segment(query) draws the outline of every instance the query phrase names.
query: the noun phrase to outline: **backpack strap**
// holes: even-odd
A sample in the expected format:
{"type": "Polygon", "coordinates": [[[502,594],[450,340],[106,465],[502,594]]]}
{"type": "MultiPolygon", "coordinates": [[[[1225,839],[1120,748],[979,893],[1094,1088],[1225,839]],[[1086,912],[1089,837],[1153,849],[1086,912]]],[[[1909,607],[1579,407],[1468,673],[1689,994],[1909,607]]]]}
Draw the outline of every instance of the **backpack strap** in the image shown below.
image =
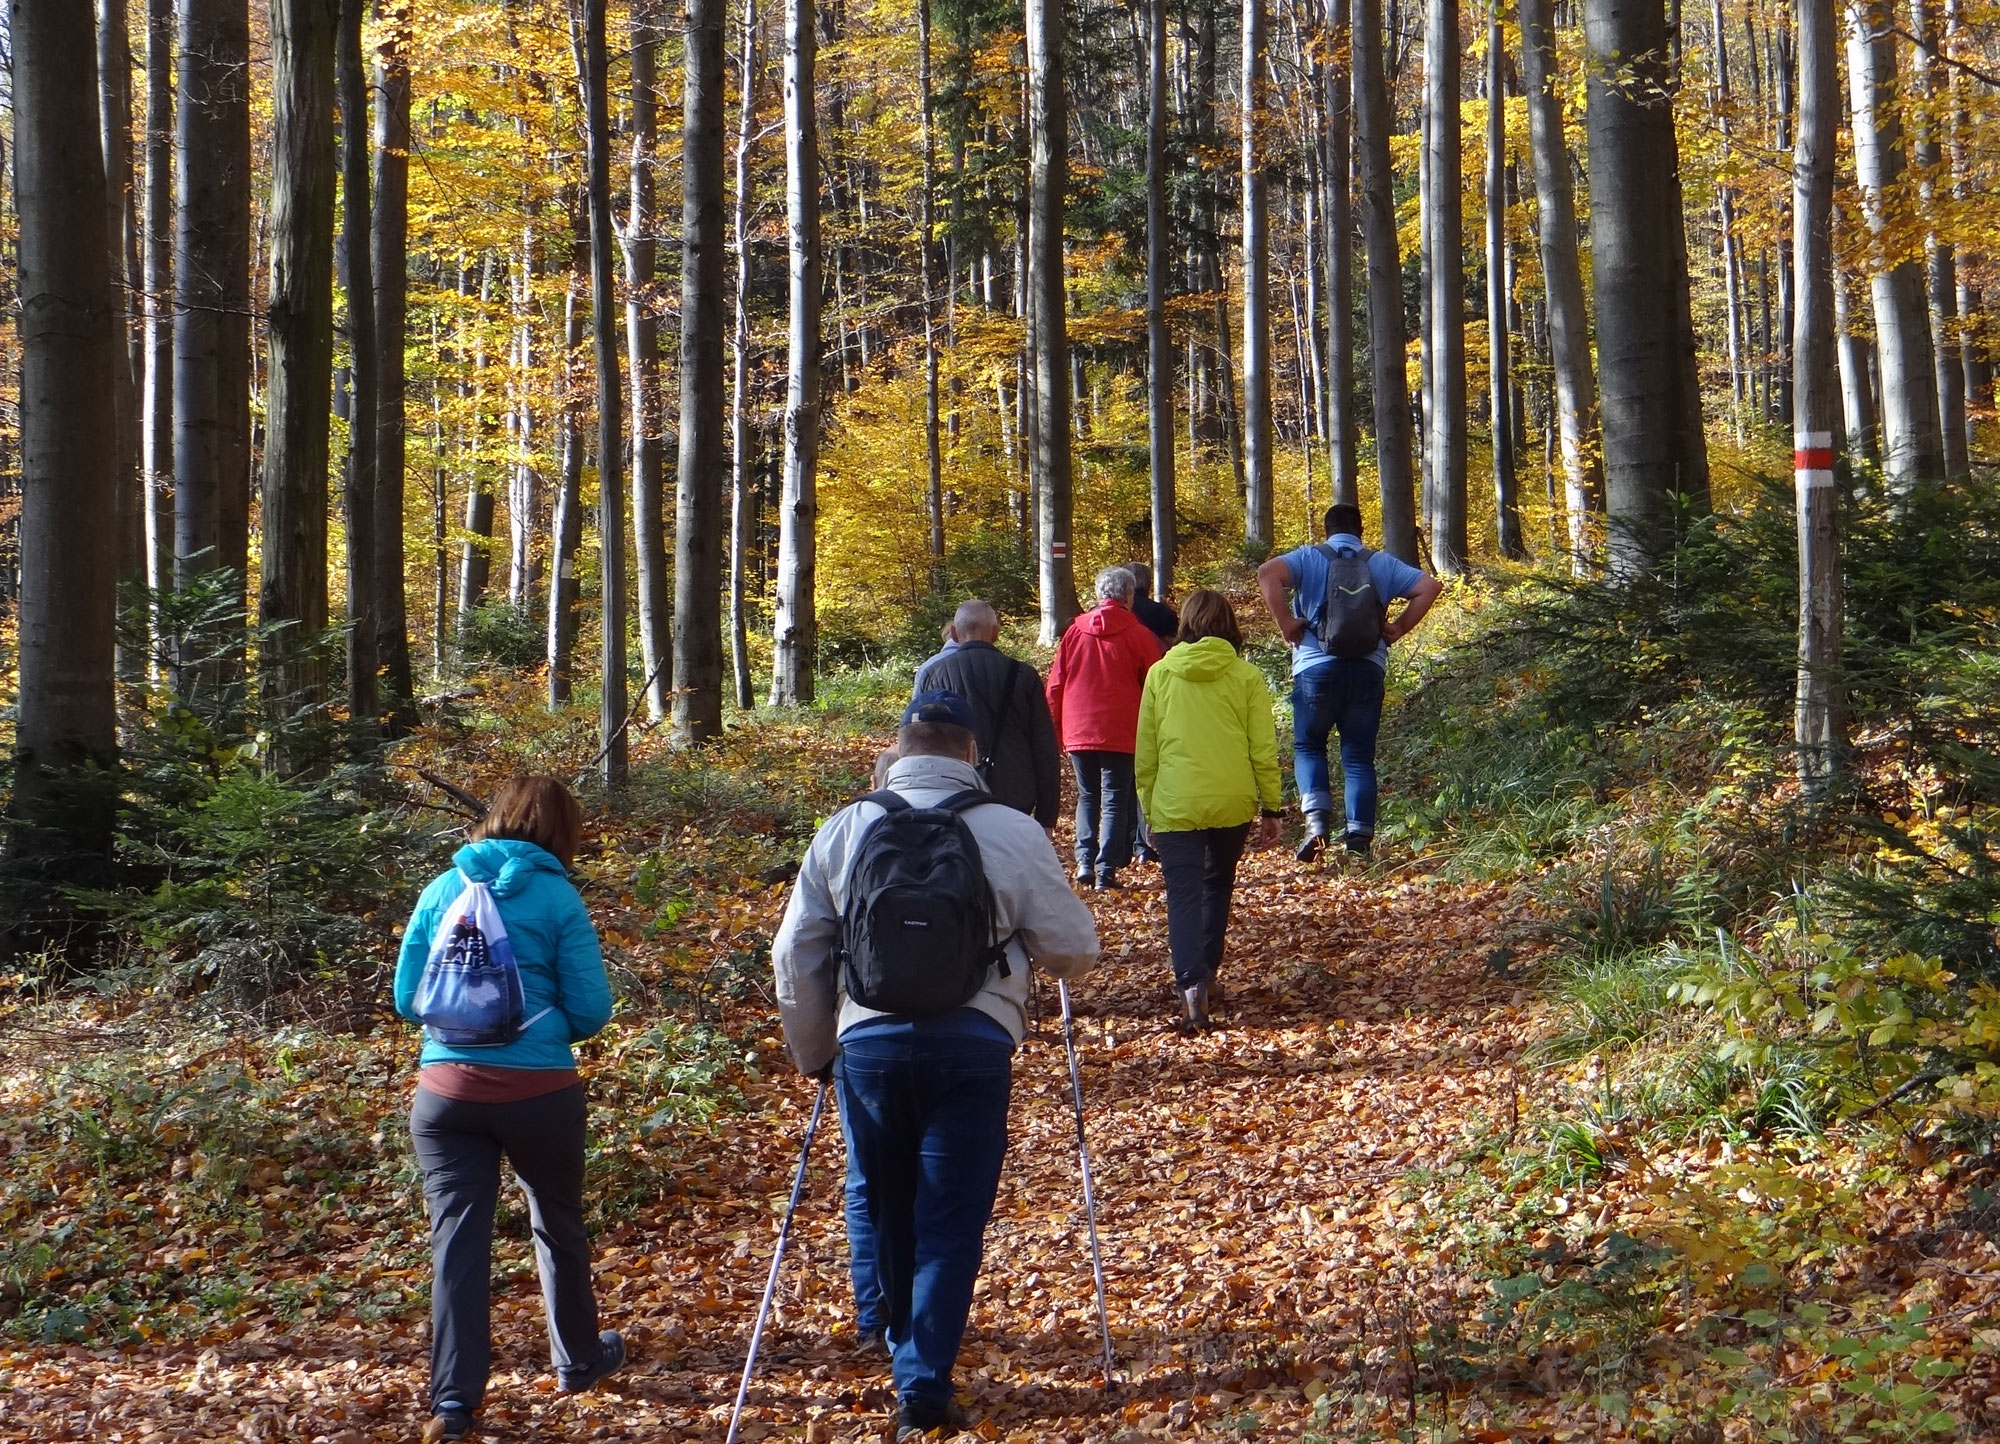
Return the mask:
{"type": "Polygon", "coordinates": [[[960,814],[979,805],[1000,801],[989,792],[977,789],[965,789],[948,798],[938,805],[939,810],[960,814]]]}
{"type": "Polygon", "coordinates": [[[856,800],[856,803],[873,803],[884,809],[885,813],[893,813],[912,809],[912,804],[891,789],[884,788],[864,795],[856,800]]]}
{"type": "Polygon", "coordinates": [[[1002,694],[1002,700],[999,708],[990,712],[993,735],[989,745],[981,738],[983,760],[989,764],[996,758],[999,741],[1010,719],[1012,708],[1020,688],[1021,673],[1026,665],[1015,659],[1009,659],[1011,664],[1008,681],[1002,694]]]}

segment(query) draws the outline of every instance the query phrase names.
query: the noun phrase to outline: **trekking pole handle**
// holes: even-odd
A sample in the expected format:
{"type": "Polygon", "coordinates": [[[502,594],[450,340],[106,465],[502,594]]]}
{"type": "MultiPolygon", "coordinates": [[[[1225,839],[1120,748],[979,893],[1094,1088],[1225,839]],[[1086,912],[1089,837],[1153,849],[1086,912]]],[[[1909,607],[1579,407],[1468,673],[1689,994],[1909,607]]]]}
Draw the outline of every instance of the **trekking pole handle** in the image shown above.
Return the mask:
{"type": "Polygon", "coordinates": [[[798,1168],[786,1210],[782,1220],[771,1266],[753,1329],[746,1361],[735,1400],[726,1437],[726,1444],[735,1444],[740,1422],[763,1333],[773,1301],[790,1226],[804,1189],[810,1152],[829,1092],[829,1083],[823,1079],[819,1083],[815,1101],[801,1150],[798,1168]]]}

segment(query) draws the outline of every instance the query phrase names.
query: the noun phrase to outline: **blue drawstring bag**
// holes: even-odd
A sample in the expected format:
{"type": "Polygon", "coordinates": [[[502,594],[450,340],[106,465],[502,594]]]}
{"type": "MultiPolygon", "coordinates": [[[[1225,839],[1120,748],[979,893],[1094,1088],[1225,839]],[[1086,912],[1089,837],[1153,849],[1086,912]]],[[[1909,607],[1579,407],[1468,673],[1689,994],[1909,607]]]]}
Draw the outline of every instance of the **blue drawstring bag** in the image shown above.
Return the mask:
{"type": "Polygon", "coordinates": [[[534,1023],[554,1010],[551,1006],[524,1021],[525,997],[514,952],[491,889],[486,883],[465,878],[465,886],[439,920],[412,1007],[431,1041],[454,1047],[495,1047],[514,1042],[534,1023]]]}

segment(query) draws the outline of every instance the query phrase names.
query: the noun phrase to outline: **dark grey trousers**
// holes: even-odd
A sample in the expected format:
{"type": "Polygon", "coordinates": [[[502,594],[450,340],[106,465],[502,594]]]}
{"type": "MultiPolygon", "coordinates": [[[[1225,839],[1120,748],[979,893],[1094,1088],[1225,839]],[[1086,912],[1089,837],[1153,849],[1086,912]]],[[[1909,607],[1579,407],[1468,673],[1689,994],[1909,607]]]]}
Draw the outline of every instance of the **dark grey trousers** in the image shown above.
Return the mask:
{"type": "Polygon", "coordinates": [[[1247,825],[1189,831],[1155,831],[1153,838],[1165,881],[1170,951],[1177,989],[1186,990],[1211,979],[1222,958],[1236,871],[1251,828],[1247,825]]]}
{"type": "Polygon", "coordinates": [[[411,1133],[424,1180],[433,1251],[432,1408],[479,1409],[491,1369],[490,1294],[492,1236],[504,1155],[527,1196],[551,1342],[552,1360],[557,1372],[594,1365],[601,1353],[591,1273],[590,1244],[583,1211],[586,1099],[581,1083],[557,1092],[513,1103],[474,1103],[446,1098],[419,1086],[411,1111],[411,1133]]]}

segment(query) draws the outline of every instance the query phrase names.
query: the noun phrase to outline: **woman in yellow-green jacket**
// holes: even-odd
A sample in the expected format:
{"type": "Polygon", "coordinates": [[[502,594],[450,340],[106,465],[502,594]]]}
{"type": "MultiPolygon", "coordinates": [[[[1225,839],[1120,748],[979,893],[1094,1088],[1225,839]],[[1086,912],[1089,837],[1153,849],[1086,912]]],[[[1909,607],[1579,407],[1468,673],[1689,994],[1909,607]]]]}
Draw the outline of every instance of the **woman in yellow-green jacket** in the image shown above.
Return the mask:
{"type": "Polygon", "coordinates": [[[1256,825],[1254,845],[1261,848],[1277,842],[1282,798],[1270,692],[1262,673],[1241,658],[1242,638],[1231,604],[1220,592],[1199,588],[1184,600],[1176,645],[1147,674],[1140,708],[1135,759],[1137,789],[1152,830],[1166,884],[1169,941],[1176,986],[1189,1028],[1207,1027],[1209,1003],[1219,997],[1214,976],[1222,955],[1237,865],[1256,825]]]}

